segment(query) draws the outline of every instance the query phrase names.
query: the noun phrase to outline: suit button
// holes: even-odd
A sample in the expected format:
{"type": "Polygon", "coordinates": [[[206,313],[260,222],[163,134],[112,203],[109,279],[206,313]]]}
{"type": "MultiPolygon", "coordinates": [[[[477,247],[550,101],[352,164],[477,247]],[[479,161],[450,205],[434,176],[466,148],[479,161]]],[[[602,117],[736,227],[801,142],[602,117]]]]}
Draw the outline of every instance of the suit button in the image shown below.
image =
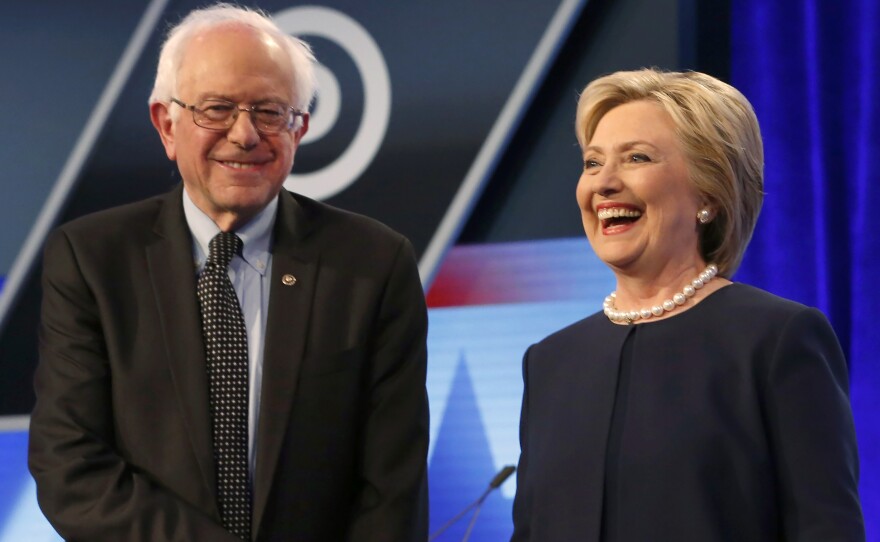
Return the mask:
{"type": "Polygon", "coordinates": [[[295,276],[291,274],[284,274],[281,279],[283,284],[287,286],[292,286],[296,284],[297,280],[295,276]]]}

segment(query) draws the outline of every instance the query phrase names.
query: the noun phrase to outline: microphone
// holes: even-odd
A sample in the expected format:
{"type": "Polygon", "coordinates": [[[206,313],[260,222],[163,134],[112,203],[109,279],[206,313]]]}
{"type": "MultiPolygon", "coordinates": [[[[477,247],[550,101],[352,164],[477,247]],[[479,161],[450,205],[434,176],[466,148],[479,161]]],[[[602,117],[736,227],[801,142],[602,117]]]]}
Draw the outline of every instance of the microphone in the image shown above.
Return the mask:
{"type": "Polygon", "coordinates": [[[498,472],[492,480],[489,485],[489,490],[496,489],[501,486],[504,481],[516,471],[516,467],[512,465],[508,465],[504,467],[498,472]]]}
{"type": "Polygon", "coordinates": [[[461,542],[467,542],[474,526],[482,505],[485,500],[491,492],[499,487],[516,471],[516,467],[512,465],[507,465],[500,470],[493,478],[490,482],[488,487],[477,500],[470,504],[449,520],[429,537],[428,542],[432,542],[439,536],[464,516],[468,512],[472,509],[476,509],[463,538],[461,542]]]}

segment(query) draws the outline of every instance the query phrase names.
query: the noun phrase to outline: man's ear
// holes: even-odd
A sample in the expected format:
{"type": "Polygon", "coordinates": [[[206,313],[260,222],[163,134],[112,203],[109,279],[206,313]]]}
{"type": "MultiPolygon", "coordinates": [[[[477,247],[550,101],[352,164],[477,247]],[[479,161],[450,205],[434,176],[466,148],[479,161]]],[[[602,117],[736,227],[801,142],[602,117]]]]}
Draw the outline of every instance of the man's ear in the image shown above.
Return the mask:
{"type": "Polygon", "coordinates": [[[298,129],[294,131],[293,137],[295,146],[299,144],[303,136],[307,133],[309,124],[309,120],[310,116],[308,112],[302,114],[301,118],[302,124],[298,129]]]}
{"type": "Polygon", "coordinates": [[[150,116],[152,123],[158,132],[161,139],[167,155],[170,160],[175,161],[176,159],[174,124],[171,118],[170,112],[167,104],[160,102],[155,102],[150,105],[150,116]]]}

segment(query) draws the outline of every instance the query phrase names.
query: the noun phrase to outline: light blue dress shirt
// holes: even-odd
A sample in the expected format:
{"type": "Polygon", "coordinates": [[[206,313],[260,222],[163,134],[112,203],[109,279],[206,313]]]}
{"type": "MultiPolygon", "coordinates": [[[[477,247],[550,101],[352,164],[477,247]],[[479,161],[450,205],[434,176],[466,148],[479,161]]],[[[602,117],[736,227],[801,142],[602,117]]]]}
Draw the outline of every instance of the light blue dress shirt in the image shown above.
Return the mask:
{"type": "MultiPolygon", "coordinates": [[[[272,256],[270,250],[272,239],[272,232],[278,208],[277,196],[254,218],[235,232],[243,243],[242,254],[234,256],[229,267],[229,276],[240,303],[247,331],[249,370],[248,458],[251,481],[255,471],[255,438],[259,418],[264,344],[269,298],[272,256]]],[[[202,271],[209,252],[209,242],[220,230],[213,220],[194,204],[184,188],[183,193],[183,206],[186,220],[193,238],[193,252],[196,275],[202,271]]]]}

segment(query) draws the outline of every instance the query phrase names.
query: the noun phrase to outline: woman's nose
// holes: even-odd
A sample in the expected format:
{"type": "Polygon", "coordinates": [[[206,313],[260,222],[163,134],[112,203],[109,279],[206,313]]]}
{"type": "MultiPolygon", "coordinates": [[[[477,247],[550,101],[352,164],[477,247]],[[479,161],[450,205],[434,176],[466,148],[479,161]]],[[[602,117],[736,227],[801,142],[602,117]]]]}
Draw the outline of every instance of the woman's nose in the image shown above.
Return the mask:
{"type": "Polygon", "coordinates": [[[600,167],[599,170],[588,176],[590,180],[590,188],[593,193],[600,195],[605,196],[618,192],[622,189],[623,185],[622,181],[619,175],[619,169],[615,163],[610,161],[600,167]]]}

